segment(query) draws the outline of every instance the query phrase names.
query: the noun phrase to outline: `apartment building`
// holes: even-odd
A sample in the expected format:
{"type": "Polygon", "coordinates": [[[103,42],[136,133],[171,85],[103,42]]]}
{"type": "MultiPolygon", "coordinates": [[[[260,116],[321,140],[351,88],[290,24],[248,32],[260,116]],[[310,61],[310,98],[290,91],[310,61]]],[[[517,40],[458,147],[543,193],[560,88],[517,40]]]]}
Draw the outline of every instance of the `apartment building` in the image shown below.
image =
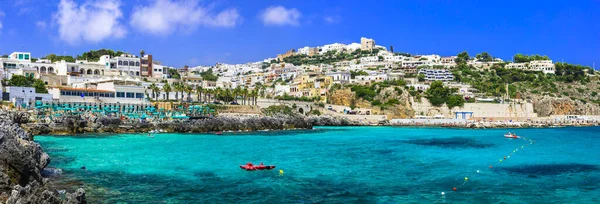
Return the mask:
{"type": "Polygon", "coordinates": [[[552,60],[535,60],[535,61],[520,63],[510,63],[505,66],[505,68],[510,69],[518,69],[526,71],[540,71],[546,74],[554,74],[555,72],[555,66],[552,62],[552,60]]]}
{"type": "Polygon", "coordinates": [[[450,81],[454,80],[454,76],[453,75],[450,71],[443,69],[420,69],[418,72],[419,75],[423,74],[425,76],[425,80],[430,81],[450,81]]]}

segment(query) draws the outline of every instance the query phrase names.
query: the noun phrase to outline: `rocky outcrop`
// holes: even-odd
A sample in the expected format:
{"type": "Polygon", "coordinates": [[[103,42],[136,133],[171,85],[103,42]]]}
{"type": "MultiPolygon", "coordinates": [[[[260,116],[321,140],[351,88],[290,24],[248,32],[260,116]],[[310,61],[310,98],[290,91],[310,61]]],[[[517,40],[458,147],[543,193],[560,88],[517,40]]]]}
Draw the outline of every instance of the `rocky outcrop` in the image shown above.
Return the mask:
{"type": "Polygon", "coordinates": [[[584,103],[580,101],[575,101],[569,98],[552,98],[548,97],[537,100],[533,102],[535,111],[540,117],[544,117],[552,115],[600,115],[600,108],[598,105],[589,103],[584,103]]]}
{"type": "Polygon", "coordinates": [[[334,91],[331,95],[329,99],[330,101],[329,103],[336,105],[349,106],[352,104],[352,100],[354,99],[354,93],[348,88],[346,89],[342,89],[334,91]]]}
{"type": "Polygon", "coordinates": [[[155,124],[156,128],[165,130],[169,132],[204,132],[227,131],[246,131],[269,130],[302,129],[311,129],[313,125],[308,122],[301,116],[277,115],[279,116],[249,117],[242,118],[238,117],[218,117],[196,120],[179,121],[163,122],[155,124]]]}
{"type": "MultiPolygon", "coordinates": [[[[32,134],[22,129],[17,123],[27,123],[29,117],[27,113],[21,112],[22,113],[0,111],[0,143],[0,201],[8,203],[64,203],[69,200],[62,200],[53,185],[49,180],[40,174],[50,161],[49,156],[42,149],[40,145],[30,140],[32,134]]],[[[85,193],[78,201],[73,203],[85,203],[85,193]]],[[[72,196],[69,193],[67,197],[72,196]]]]}
{"type": "Polygon", "coordinates": [[[339,117],[327,116],[310,116],[306,118],[307,121],[314,126],[351,126],[360,125],[355,121],[351,121],[347,119],[339,117]]]}

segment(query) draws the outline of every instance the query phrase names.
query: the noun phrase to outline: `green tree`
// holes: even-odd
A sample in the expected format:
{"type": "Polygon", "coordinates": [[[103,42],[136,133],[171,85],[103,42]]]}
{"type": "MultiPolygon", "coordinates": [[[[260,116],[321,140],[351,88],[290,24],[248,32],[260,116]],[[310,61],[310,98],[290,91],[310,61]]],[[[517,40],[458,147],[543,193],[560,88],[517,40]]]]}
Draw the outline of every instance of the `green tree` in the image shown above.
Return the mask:
{"type": "Polygon", "coordinates": [[[463,97],[459,95],[455,94],[451,94],[453,95],[450,95],[446,103],[449,108],[452,109],[454,107],[462,107],[464,105],[465,101],[463,97]]]}
{"type": "Polygon", "coordinates": [[[166,94],[166,100],[169,100],[169,94],[172,90],[172,88],[169,84],[168,82],[164,84],[163,89],[163,90],[166,94]]]}
{"type": "Polygon", "coordinates": [[[455,60],[456,63],[459,64],[465,64],[469,61],[470,57],[468,53],[465,51],[462,52],[458,54],[456,59],[455,60]]]}
{"type": "Polygon", "coordinates": [[[151,90],[152,96],[152,98],[155,98],[156,96],[156,89],[159,87],[154,83],[153,83],[147,87],[151,90]]]}
{"type": "Polygon", "coordinates": [[[443,86],[443,83],[440,81],[435,81],[433,82],[432,82],[429,88],[425,93],[426,98],[430,101],[431,104],[435,106],[439,106],[443,105],[451,94],[449,89],[443,86]]]}
{"type": "Polygon", "coordinates": [[[425,75],[423,74],[419,74],[417,77],[419,82],[424,82],[425,80],[425,75]]]}
{"type": "Polygon", "coordinates": [[[493,59],[491,55],[486,52],[483,52],[478,54],[477,53],[476,58],[480,61],[486,62],[493,61],[493,59]]]}
{"type": "Polygon", "coordinates": [[[378,56],[378,61],[384,61],[384,57],[382,56],[378,56]]]}
{"type": "Polygon", "coordinates": [[[41,81],[43,80],[37,79],[33,82],[33,86],[35,89],[36,93],[48,93],[48,91],[46,87],[45,82],[41,81]]]}
{"type": "Polygon", "coordinates": [[[202,95],[204,91],[203,87],[199,85],[197,87],[196,85],[197,101],[199,102],[203,101],[202,95]]]}
{"type": "Polygon", "coordinates": [[[213,72],[212,68],[204,72],[201,72],[200,74],[203,79],[203,80],[210,81],[216,81],[218,80],[218,76],[216,76],[213,72]]]}
{"type": "Polygon", "coordinates": [[[27,87],[31,87],[33,85],[34,79],[32,76],[28,76],[28,77],[21,75],[12,75],[12,76],[8,83],[10,87],[11,86],[27,87]]]}
{"type": "Polygon", "coordinates": [[[179,73],[176,69],[168,69],[167,73],[168,73],[169,76],[171,76],[171,78],[180,79],[181,77],[179,73]]]}

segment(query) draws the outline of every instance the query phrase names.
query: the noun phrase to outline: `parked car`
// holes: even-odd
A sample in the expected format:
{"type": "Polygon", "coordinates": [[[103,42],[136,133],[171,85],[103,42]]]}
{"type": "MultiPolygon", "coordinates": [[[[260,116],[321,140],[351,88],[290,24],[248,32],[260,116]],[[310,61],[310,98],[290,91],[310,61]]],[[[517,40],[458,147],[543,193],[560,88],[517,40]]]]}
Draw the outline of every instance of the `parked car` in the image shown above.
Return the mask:
{"type": "Polygon", "coordinates": [[[240,104],[234,101],[229,104],[231,105],[240,105],[240,104]]]}
{"type": "Polygon", "coordinates": [[[213,101],[212,104],[214,104],[221,105],[222,103],[218,101],[213,101]]]}

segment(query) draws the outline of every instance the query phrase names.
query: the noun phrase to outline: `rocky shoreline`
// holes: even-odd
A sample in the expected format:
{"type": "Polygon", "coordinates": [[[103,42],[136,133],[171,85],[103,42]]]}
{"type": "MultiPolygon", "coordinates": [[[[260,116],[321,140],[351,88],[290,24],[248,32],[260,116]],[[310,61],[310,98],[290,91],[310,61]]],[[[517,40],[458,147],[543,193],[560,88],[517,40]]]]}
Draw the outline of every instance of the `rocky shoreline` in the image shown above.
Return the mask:
{"type": "MultiPolygon", "coordinates": [[[[233,116],[221,116],[192,120],[180,120],[155,122],[149,121],[129,120],[112,117],[60,117],[44,121],[34,121],[33,116],[26,112],[8,111],[0,111],[0,140],[0,201],[7,203],[86,203],[85,192],[82,187],[71,193],[67,193],[63,190],[59,191],[47,177],[52,175],[52,169],[45,169],[50,161],[49,155],[42,151],[41,146],[33,141],[33,135],[51,134],[56,135],[69,135],[83,133],[144,133],[155,130],[161,130],[165,132],[190,133],[201,133],[227,131],[251,131],[305,129],[311,129],[315,126],[358,126],[377,125],[390,126],[474,128],[518,128],[541,127],[555,127],[549,124],[534,124],[521,122],[515,123],[485,122],[475,122],[456,124],[391,124],[387,121],[382,121],[377,124],[368,124],[358,121],[352,121],[342,117],[326,116],[310,116],[290,115],[231,117],[233,116]]],[[[591,123],[567,123],[560,126],[593,126],[599,124],[591,123]]]]}
{"type": "MultiPolygon", "coordinates": [[[[311,129],[315,126],[394,126],[417,127],[437,127],[470,128],[478,129],[483,128],[534,128],[580,126],[597,126],[597,123],[566,123],[554,124],[522,122],[474,122],[452,123],[420,123],[416,122],[406,123],[391,123],[387,120],[376,123],[370,123],[363,121],[359,121],[351,120],[346,118],[327,115],[316,116],[284,115],[271,116],[220,116],[191,120],[151,121],[129,120],[125,120],[115,117],[87,117],[75,116],[57,117],[50,121],[37,121],[20,126],[32,135],[69,135],[85,133],[147,133],[152,131],[161,130],[161,132],[180,133],[198,133],[242,131],[286,130],[301,129],[311,129]]],[[[27,113],[14,113],[19,116],[15,120],[29,121],[30,119],[27,113]]]]}
{"type": "MultiPolygon", "coordinates": [[[[308,116],[308,117],[297,115],[292,116],[288,115],[277,115],[275,116],[254,116],[242,117],[220,116],[213,117],[194,120],[178,120],[154,122],[149,121],[129,120],[124,120],[114,117],[91,117],[87,118],[77,117],[62,117],[56,118],[51,121],[39,121],[22,126],[25,129],[32,135],[44,135],[48,134],[57,135],[67,135],[85,133],[145,133],[156,130],[161,130],[165,132],[186,133],[200,133],[230,131],[250,131],[273,130],[311,129],[315,126],[351,126],[366,125],[360,123],[347,120],[342,118],[329,116],[308,116]]],[[[21,116],[25,118],[28,116],[21,116]]]]}
{"type": "Polygon", "coordinates": [[[74,193],[59,193],[51,181],[42,175],[42,173],[50,161],[49,156],[42,149],[40,145],[32,141],[32,134],[19,127],[28,122],[28,114],[20,112],[14,112],[0,111],[0,152],[0,202],[9,203],[86,203],[85,192],[81,187],[74,193]]]}

